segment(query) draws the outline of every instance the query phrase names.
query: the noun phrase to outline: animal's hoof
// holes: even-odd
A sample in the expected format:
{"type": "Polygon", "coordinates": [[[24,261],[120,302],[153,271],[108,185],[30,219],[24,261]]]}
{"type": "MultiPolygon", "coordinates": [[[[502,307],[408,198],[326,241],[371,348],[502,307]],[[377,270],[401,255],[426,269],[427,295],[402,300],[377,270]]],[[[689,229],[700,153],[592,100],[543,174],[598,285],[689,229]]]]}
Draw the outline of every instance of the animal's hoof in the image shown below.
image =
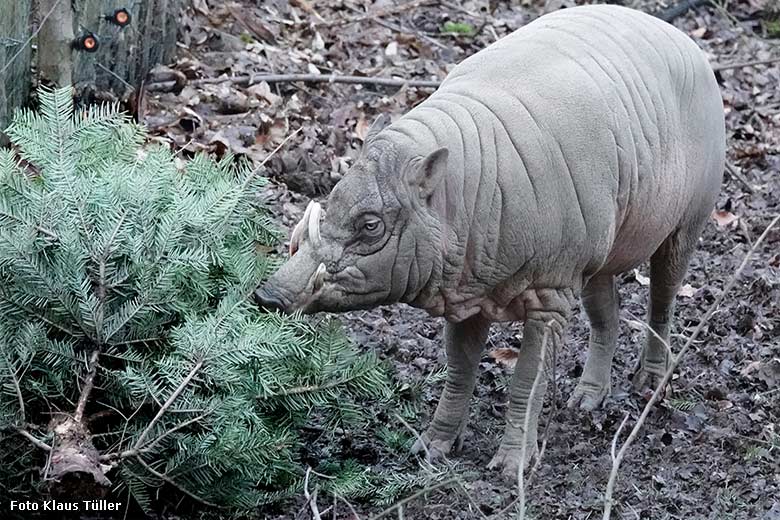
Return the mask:
{"type": "Polygon", "coordinates": [[[642,395],[651,395],[662,381],[667,369],[665,363],[654,363],[643,361],[635,373],[632,379],[632,385],[635,391],[642,395]]]}
{"type": "Polygon", "coordinates": [[[588,411],[592,411],[599,407],[607,396],[610,394],[610,386],[608,382],[606,385],[598,385],[581,381],[576,386],[567,404],[567,408],[574,408],[578,407],[583,410],[588,411]]]}
{"type": "Polygon", "coordinates": [[[438,438],[433,434],[429,430],[421,435],[415,442],[411,449],[412,454],[420,454],[425,455],[428,462],[434,462],[443,459],[452,449],[454,443],[454,439],[446,439],[438,438]]]}
{"type": "MultiPolygon", "coordinates": [[[[499,469],[503,476],[511,482],[517,482],[522,456],[522,449],[517,447],[508,448],[501,446],[496,454],[488,464],[487,469],[499,469]]],[[[526,451],[526,458],[524,468],[530,467],[530,462],[538,456],[538,449],[535,442],[533,445],[529,445],[526,451]]]]}

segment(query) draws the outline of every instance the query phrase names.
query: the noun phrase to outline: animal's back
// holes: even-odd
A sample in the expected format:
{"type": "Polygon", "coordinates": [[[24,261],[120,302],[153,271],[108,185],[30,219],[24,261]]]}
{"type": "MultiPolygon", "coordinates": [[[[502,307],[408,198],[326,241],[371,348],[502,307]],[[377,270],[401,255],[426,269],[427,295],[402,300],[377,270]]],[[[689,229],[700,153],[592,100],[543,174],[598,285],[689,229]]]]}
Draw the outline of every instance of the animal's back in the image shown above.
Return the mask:
{"type": "Polygon", "coordinates": [[[702,220],[713,206],[721,180],[725,141],[722,105],[717,83],[704,55],[686,35],[654,17],[627,8],[601,5],[567,9],[542,17],[455,66],[438,91],[407,116],[439,127],[437,140],[462,144],[454,155],[464,166],[462,183],[466,207],[490,206],[490,190],[481,189],[488,169],[487,181],[519,188],[500,218],[505,222],[523,223],[539,259],[560,261],[586,273],[625,270],[647,259],[666,237],[687,220],[702,220]],[[559,252],[563,246],[575,252],[569,256],[559,252]],[[475,127],[479,139],[474,139],[467,127],[475,127]],[[441,122],[443,112],[455,123],[441,122]]]}

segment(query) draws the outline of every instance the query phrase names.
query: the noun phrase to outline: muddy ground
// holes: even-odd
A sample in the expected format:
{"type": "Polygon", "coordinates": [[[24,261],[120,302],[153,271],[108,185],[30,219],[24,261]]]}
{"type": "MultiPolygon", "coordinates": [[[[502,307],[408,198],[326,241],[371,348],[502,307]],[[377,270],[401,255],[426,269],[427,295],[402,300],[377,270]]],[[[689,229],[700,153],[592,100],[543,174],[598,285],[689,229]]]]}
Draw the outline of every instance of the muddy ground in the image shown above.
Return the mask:
{"type": "MultiPolygon", "coordinates": [[[[467,1],[365,2],[356,0],[233,2],[194,0],[183,23],[178,61],[159,71],[146,99],[144,121],[157,139],[190,152],[205,150],[219,154],[229,151],[260,161],[294,129],[303,129],[263,170],[272,182],[262,195],[285,231],[300,218],[309,198],[323,199],[357,154],[369,124],[379,112],[400,116],[431,93],[429,88],[311,83],[238,84],[228,78],[253,73],[328,73],[427,80],[443,78],[453,64],[540,15],[546,9],[542,1],[499,2],[467,1]]],[[[771,232],[720,309],[707,324],[673,381],[673,392],[652,414],[624,463],[616,495],[620,517],[628,519],[780,519],[780,227],[771,232]]],[[[780,208],[780,64],[741,65],[780,56],[780,9],[774,0],[730,0],[721,7],[697,7],[672,21],[703,48],[718,71],[726,111],[729,168],[713,219],[706,228],[679,298],[673,347],[679,350],[753,243],[780,208]]],[[[565,404],[583,367],[587,343],[587,320],[578,308],[569,328],[565,350],[558,353],[556,398],[549,393],[543,421],[554,415],[542,464],[527,491],[530,519],[600,519],[610,464],[609,446],[624,413],[630,413],[629,426],[638,417],[645,398],[631,393],[629,383],[644,336],[640,325],[623,322],[613,373],[613,396],[596,413],[566,410],[565,404]]],[[[518,349],[523,332],[520,324],[494,325],[484,358],[463,451],[451,459],[464,487],[441,488],[405,505],[406,519],[475,519],[494,514],[515,500],[516,486],[485,467],[500,442],[510,368],[495,359],[497,349],[518,349]]],[[[393,366],[396,379],[421,389],[422,406],[412,426],[422,431],[432,415],[441,386],[445,356],[440,344],[443,322],[405,305],[342,315],[351,336],[363,349],[376,351],[393,366]]],[[[353,456],[375,468],[420,472],[417,459],[389,453],[372,429],[383,424],[402,433],[406,429],[384,409],[364,431],[349,432],[355,445],[353,456]]],[[[646,268],[621,276],[622,318],[644,317],[648,297],[646,268]]],[[[293,518],[303,502],[299,500],[260,515],[266,518],[293,518]]],[[[625,3],[653,13],[673,3],[640,0],[625,3]]],[[[353,505],[364,519],[384,508],[357,500],[353,505]]],[[[547,10],[575,4],[552,0],[547,10]]],[[[339,518],[353,518],[341,504],[339,518]]]]}

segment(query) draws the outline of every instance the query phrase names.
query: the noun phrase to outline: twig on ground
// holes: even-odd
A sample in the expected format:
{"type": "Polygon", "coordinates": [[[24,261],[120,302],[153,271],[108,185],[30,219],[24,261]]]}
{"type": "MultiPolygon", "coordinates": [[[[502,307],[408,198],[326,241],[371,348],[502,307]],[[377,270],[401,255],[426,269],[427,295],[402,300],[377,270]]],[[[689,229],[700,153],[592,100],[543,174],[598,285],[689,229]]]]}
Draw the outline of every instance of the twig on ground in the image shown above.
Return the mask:
{"type": "Polygon", "coordinates": [[[324,21],[313,24],[315,27],[322,26],[334,26],[345,25],[365,21],[375,17],[391,15],[392,14],[396,14],[426,5],[438,4],[440,0],[414,0],[401,5],[380,10],[375,13],[368,13],[364,15],[357,16],[334,21],[324,21]]]}
{"type": "Polygon", "coordinates": [[[755,189],[749,183],[742,173],[731,163],[728,161],[726,161],[725,166],[725,171],[733,178],[739,181],[750,193],[754,193],[755,189]]]}
{"type": "Polygon", "coordinates": [[[307,467],[307,469],[304,480],[304,484],[303,488],[304,496],[311,511],[314,520],[322,520],[321,514],[318,508],[316,500],[317,492],[318,491],[316,487],[312,494],[310,493],[308,488],[309,478],[312,471],[312,467],[307,467]]]}
{"type": "Polygon", "coordinates": [[[717,64],[713,66],[713,70],[717,72],[719,71],[737,69],[754,66],[761,65],[767,65],[776,63],[780,62],[780,57],[776,57],[768,59],[758,60],[726,64],[721,65],[717,64]]]}
{"type": "Polygon", "coordinates": [[[20,47],[15,54],[10,57],[4,67],[0,71],[0,77],[8,70],[15,60],[33,40],[40,32],[48,19],[53,13],[62,1],[63,0],[57,0],[39,22],[37,28],[20,47]]]}
{"type": "Polygon", "coordinates": [[[667,22],[671,22],[677,18],[687,13],[689,9],[712,3],[712,0],[681,0],[680,2],[655,14],[655,16],[667,22]]]}
{"type": "MultiPolygon", "coordinates": [[[[442,455],[442,460],[445,464],[450,472],[457,481],[458,486],[466,498],[483,519],[487,520],[487,517],[481,509],[476,500],[472,497],[463,481],[457,473],[456,469],[449,459],[444,455],[442,455]]],[[[400,415],[395,414],[396,419],[412,433],[422,446],[427,460],[431,459],[429,450],[420,433],[415,429],[405,420],[400,415]]]]}
{"type": "Polygon", "coordinates": [[[282,148],[294,137],[300,132],[302,131],[303,127],[300,127],[290,134],[276,147],[248,174],[241,187],[242,191],[246,190],[252,180],[266,163],[282,148]]]}
{"type": "Polygon", "coordinates": [[[381,512],[369,518],[369,520],[377,520],[386,516],[399,508],[416,499],[426,494],[446,486],[453,484],[457,482],[457,478],[451,478],[421,490],[392,505],[381,512]]]}
{"type": "Polygon", "coordinates": [[[354,518],[351,520],[361,520],[360,516],[349,501],[348,501],[343,497],[337,494],[334,494],[335,498],[341,501],[348,507],[354,518]]]}
{"type": "MultiPolygon", "coordinates": [[[[386,78],[330,74],[252,74],[230,77],[205,78],[190,82],[195,86],[228,82],[244,86],[252,85],[263,82],[271,83],[290,82],[363,84],[396,87],[408,86],[413,87],[439,88],[441,81],[394,78],[386,78]]],[[[152,84],[147,88],[152,89],[152,84]]]]}
{"type": "MultiPolygon", "coordinates": [[[[538,455],[534,464],[530,471],[526,483],[526,487],[530,485],[542,461],[548,444],[549,436],[549,431],[551,424],[555,422],[559,409],[556,405],[558,389],[557,378],[557,345],[553,343],[550,365],[551,369],[550,373],[550,377],[552,384],[552,390],[550,404],[551,410],[542,435],[542,440],[538,455]]],[[[547,324],[552,327],[552,321],[547,324]]]]}
{"type": "Polygon", "coordinates": [[[688,351],[711,317],[717,310],[727,295],[733,287],[754,253],[763,242],[770,232],[780,219],[778,214],[769,224],[744,257],[738,268],[726,284],[721,293],[708,309],[689,338],[676,356],[671,357],[669,366],[662,380],[656,388],[651,398],[646,405],[626,440],[613,458],[613,463],[605,494],[605,505],[602,520],[610,520],[613,501],[612,497],[621,463],[628,449],[634,441],[639,431],[644,424],[650,412],[671,379],[674,372],[680,361],[688,351]]]}
{"type": "Polygon", "coordinates": [[[611,458],[614,463],[617,457],[616,453],[617,451],[617,443],[621,433],[625,426],[630,416],[629,412],[626,412],[622,421],[613,437],[611,445],[611,458]]]}
{"type": "Polygon", "coordinates": [[[404,27],[381,19],[381,18],[374,17],[369,20],[375,23],[394,31],[404,34],[408,34],[422,39],[435,46],[442,48],[446,48],[447,46],[420,31],[404,28],[404,27]]]}
{"type": "Polygon", "coordinates": [[[553,321],[546,323],[543,336],[539,362],[537,369],[535,378],[530,391],[524,416],[520,463],[517,472],[518,500],[519,507],[518,520],[524,520],[526,512],[526,503],[524,473],[527,454],[527,436],[539,384],[544,374],[547,344],[549,340],[550,330],[553,321]]]}
{"type": "Polygon", "coordinates": [[[668,342],[651,327],[646,323],[629,311],[625,311],[632,319],[621,318],[621,321],[633,326],[638,326],[648,331],[648,333],[653,335],[665,348],[666,352],[670,359],[674,357],[674,354],[668,342]]]}

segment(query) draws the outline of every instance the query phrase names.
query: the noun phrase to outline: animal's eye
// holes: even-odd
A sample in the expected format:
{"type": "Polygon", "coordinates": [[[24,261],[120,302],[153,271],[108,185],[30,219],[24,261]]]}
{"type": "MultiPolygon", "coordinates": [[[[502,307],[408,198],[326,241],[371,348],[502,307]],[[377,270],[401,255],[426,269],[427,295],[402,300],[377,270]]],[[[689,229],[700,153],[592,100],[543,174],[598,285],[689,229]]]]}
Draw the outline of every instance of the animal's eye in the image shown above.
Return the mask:
{"type": "Polygon", "coordinates": [[[378,220],[370,220],[365,222],[363,226],[365,230],[372,233],[379,229],[380,223],[378,220]]]}
{"type": "Polygon", "coordinates": [[[385,228],[382,219],[374,215],[366,215],[360,221],[358,229],[364,243],[373,243],[384,235],[385,228]]]}

